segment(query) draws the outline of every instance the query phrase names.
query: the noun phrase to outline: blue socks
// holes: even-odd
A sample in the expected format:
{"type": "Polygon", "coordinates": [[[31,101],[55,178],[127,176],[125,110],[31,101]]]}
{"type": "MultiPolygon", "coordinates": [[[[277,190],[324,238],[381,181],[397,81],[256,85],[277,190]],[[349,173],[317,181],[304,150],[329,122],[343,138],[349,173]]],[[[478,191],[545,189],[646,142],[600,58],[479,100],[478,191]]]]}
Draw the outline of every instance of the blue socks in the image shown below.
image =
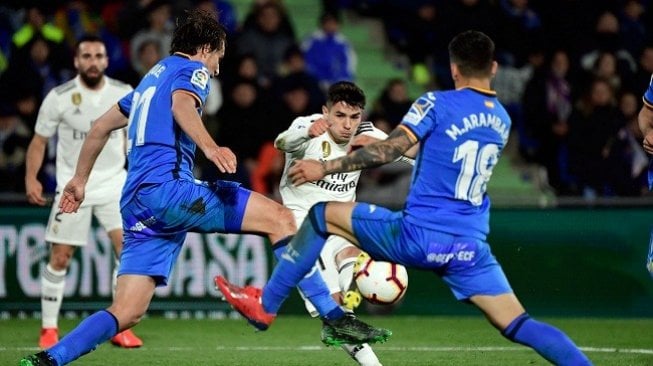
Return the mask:
{"type": "Polygon", "coordinates": [[[325,209],[326,203],[318,203],[311,208],[306,218],[294,238],[287,238],[280,241],[273,246],[273,250],[278,261],[270,279],[264,289],[262,299],[263,306],[266,312],[276,314],[294,286],[298,286],[302,292],[314,305],[322,317],[329,319],[335,319],[343,316],[344,312],[332,297],[318,270],[314,266],[329,234],[326,229],[325,209]]]}
{"type": "Polygon", "coordinates": [[[58,365],[65,365],[75,360],[83,355],[92,351],[100,344],[108,340],[116,334],[119,328],[117,320],[114,315],[104,309],[91,315],[85,319],[74,329],[63,338],[55,345],[46,351],[49,354],[55,359],[58,365]]]}
{"type": "MultiPolygon", "coordinates": [[[[315,265],[313,268],[297,285],[302,293],[315,307],[319,314],[324,317],[336,308],[340,309],[339,305],[332,298],[329,290],[321,276],[319,271],[315,265]]],[[[276,259],[280,261],[282,254],[286,251],[286,246],[293,237],[288,237],[279,241],[272,246],[273,251],[276,259]]]]}
{"type": "Polygon", "coordinates": [[[530,347],[543,357],[554,364],[558,365],[581,366],[592,365],[591,361],[578,348],[568,336],[558,329],[548,324],[537,321],[531,318],[526,312],[514,319],[502,333],[502,335],[510,340],[530,347]]]}

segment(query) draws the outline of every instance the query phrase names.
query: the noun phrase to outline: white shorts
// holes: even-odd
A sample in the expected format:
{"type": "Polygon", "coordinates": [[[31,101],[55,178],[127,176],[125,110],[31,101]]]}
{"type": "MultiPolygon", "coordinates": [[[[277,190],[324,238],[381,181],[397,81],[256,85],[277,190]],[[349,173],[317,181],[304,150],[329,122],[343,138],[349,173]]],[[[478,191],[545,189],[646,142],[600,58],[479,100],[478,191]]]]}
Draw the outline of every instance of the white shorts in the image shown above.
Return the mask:
{"type": "Polygon", "coordinates": [[[62,194],[57,194],[53,203],[45,234],[45,241],[51,243],[79,246],[84,246],[88,241],[92,217],[94,215],[102,227],[108,232],[118,229],[122,229],[122,220],[120,212],[119,196],[114,200],[102,204],[81,206],[76,213],[59,213],[59,202],[62,194]]]}
{"type": "MultiPolygon", "coordinates": [[[[326,241],[316,265],[331,294],[340,293],[342,290],[339,283],[339,274],[336,260],[336,256],[339,252],[348,247],[354,247],[356,246],[340,236],[331,235],[326,241]]],[[[311,315],[315,317],[319,315],[317,311],[310,301],[309,301],[302,295],[305,302],[305,307],[311,315]]]]}

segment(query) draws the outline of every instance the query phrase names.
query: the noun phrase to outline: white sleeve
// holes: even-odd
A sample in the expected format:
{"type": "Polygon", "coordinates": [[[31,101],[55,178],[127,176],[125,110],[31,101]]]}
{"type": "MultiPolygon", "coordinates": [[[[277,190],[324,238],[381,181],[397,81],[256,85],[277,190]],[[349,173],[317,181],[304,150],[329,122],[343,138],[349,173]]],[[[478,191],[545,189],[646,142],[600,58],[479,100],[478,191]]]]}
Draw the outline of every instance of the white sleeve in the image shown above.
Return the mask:
{"type": "MultiPolygon", "coordinates": [[[[383,140],[387,139],[388,135],[384,132],[374,126],[372,122],[364,121],[359,125],[358,134],[369,136],[376,139],[383,140]]],[[[415,159],[410,158],[403,155],[398,158],[395,161],[404,163],[413,166],[415,165],[415,159]]]]}
{"type": "Polygon", "coordinates": [[[357,134],[365,135],[379,140],[383,140],[387,139],[388,135],[384,132],[374,126],[372,122],[368,121],[364,121],[360,123],[357,134]]]}
{"type": "Polygon", "coordinates": [[[51,90],[43,101],[40,107],[35,127],[35,133],[48,138],[53,136],[56,134],[58,126],[61,120],[58,108],[58,100],[55,90],[51,90]]]}
{"type": "Polygon", "coordinates": [[[308,132],[312,122],[321,117],[321,115],[313,115],[309,116],[296,118],[288,129],[277,136],[274,143],[275,147],[280,150],[286,152],[294,152],[300,150],[306,142],[310,140],[308,132]]]}

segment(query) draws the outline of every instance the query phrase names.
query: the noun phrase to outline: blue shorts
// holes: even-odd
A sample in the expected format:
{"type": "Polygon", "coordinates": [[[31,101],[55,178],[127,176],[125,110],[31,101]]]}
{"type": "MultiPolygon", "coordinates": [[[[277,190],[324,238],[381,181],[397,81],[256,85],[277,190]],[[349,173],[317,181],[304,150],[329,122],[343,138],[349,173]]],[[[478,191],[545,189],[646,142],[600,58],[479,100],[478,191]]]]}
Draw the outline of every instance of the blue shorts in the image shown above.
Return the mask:
{"type": "Polygon", "coordinates": [[[465,300],[475,295],[498,295],[513,292],[500,265],[492,254],[488,243],[476,238],[453,235],[410,224],[404,221],[402,212],[394,212],[378,206],[364,203],[357,203],[352,214],[352,225],[355,236],[363,249],[374,259],[399,263],[407,267],[432,270],[445,281],[458,300],[465,300]]]}
{"type": "Polygon", "coordinates": [[[187,232],[211,233],[215,232],[228,233],[240,233],[245,210],[251,191],[241,187],[239,183],[227,181],[205,182],[199,181],[175,180],[162,183],[141,186],[130,202],[124,203],[121,210],[123,223],[124,242],[118,274],[132,274],[147,275],[154,278],[157,286],[165,286],[176,261],[187,232]]]}

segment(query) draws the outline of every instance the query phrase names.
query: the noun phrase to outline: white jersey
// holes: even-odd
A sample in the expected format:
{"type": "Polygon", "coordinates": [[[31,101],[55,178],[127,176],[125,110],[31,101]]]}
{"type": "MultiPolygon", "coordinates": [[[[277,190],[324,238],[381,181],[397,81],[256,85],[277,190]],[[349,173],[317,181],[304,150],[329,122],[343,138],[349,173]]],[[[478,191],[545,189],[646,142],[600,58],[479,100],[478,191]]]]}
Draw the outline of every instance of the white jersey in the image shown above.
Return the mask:
{"type": "MultiPolygon", "coordinates": [[[[345,155],[349,152],[350,144],[337,144],[328,132],[313,138],[308,137],[308,133],[311,123],[323,117],[322,113],[309,116],[301,117],[294,120],[289,128],[278,136],[275,142],[276,147],[282,145],[285,152],[285,165],[279,188],[284,205],[291,209],[299,227],[311,206],[322,201],[339,201],[343,202],[354,201],[356,196],[356,189],[360,175],[360,170],[351,172],[330,174],[317,181],[295,186],[290,182],[287,175],[290,166],[294,160],[303,159],[313,159],[323,161],[335,159],[345,155]]],[[[382,140],[387,138],[386,134],[373,126],[371,122],[365,121],[360,123],[355,135],[364,134],[382,140]]]]}
{"type": "MultiPolygon", "coordinates": [[[[57,135],[56,166],[57,192],[61,191],[74,174],[81,147],[94,121],[112,107],[124,96],[132,90],[131,86],[114,79],[104,76],[104,86],[98,90],[92,90],[84,87],[79,76],[51,90],[44,100],[40,108],[35,128],[35,133],[47,138],[57,135]]],[[[88,205],[102,203],[119,196],[126,177],[125,164],[125,133],[122,129],[113,131],[107,143],[99,155],[91,172],[86,188],[84,204],[88,205]]]]}

